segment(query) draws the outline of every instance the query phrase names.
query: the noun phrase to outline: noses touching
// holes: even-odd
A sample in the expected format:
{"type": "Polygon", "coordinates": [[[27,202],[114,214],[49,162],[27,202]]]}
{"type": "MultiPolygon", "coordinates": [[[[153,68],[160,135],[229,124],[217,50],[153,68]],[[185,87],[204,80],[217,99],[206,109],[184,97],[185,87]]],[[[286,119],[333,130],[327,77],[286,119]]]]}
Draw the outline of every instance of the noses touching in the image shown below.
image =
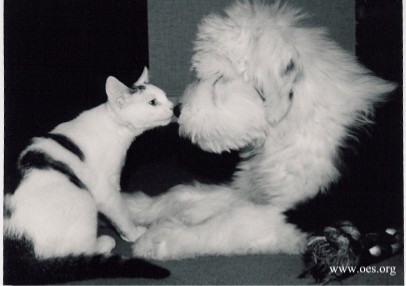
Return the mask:
{"type": "Polygon", "coordinates": [[[180,103],[176,105],[173,110],[174,114],[178,119],[181,113],[182,103],[181,105],[180,103]]]}

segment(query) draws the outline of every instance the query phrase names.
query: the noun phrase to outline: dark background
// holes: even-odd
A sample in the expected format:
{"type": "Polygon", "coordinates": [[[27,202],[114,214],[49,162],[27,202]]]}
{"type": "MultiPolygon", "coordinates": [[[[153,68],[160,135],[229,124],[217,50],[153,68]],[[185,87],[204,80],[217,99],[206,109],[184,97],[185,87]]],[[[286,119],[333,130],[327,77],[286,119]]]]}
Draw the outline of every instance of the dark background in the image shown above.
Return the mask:
{"type": "Polygon", "coordinates": [[[19,154],[32,137],[49,131],[58,124],[71,119],[82,111],[102,103],[106,100],[105,89],[105,80],[110,75],[114,75],[126,84],[131,84],[138,78],[144,66],[148,65],[148,41],[146,0],[129,1],[79,0],[62,1],[46,0],[5,0],[4,5],[5,106],[5,190],[11,190],[15,188],[17,180],[15,164],[19,154]]]}
{"type": "MultiPolygon", "coordinates": [[[[19,154],[28,143],[30,138],[48,131],[61,122],[69,120],[82,111],[105,101],[104,83],[108,75],[114,75],[126,84],[132,84],[148,61],[148,40],[146,0],[129,1],[81,0],[62,1],[46,0],[4,0],[5,101],[5,192],[12,192],[19,183],[15,164],[19,154]]],[[[399,90],[394,93],[390,102],[376,111],[376,123],[366,131],[360,131],[360,140],[351,144],[357,149],[342,152],[346,163],[343,169],[343,178],[327,196],[323,195],[291,212],[290,219],[309,231],[338,219],[348,218],[356,222],[361,228],[372,229],[393,225],[403,226],[402,83],[402,1],[356,0],[357,33],[356,53],[361,62],[380,76],[399,83],[399,90]]],[[[172,124],[167,127],[148,132],[140,137],[130,149],[122,180],[123,188],[131,191],[139,189],[151,194],[156,194],[176,184],[196,179],[206,182],[222,182],[230,177],[238,157],[236,153],[219,156],[205,153],[177,136],[177,124],[172,124]]]]}

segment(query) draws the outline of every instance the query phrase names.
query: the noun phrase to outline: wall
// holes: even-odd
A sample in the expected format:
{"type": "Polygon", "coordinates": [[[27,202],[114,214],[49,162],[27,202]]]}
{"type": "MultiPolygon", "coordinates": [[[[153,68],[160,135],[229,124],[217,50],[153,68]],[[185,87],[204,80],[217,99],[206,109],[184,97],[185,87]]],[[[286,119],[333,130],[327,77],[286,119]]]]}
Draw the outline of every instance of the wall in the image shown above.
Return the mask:
{"type": "MultiPolygon", "coordinates": [[[[193,43],[196,34],[197,26],[202,16],[212,12],[222,11],[225,7],[234,2],[234,0],[172,0],[168,1],[156,0],[148,0],[148,26],[149,48],[150,67],[152,74],[152,82],[165,90],[169,96],[180,96],[187,84],[194,79],[190,70],[190,60],[192,55],[193,43]]],[[[328,28],[333,39],[337,41],[347,50],[354,51],[355,43],[355,16],[353,0],[336,0],[332,1],[318,0],[290,0],[290,4],[296,7],[300,7],[311,16],[309,24],[328,28]]],[[[271,0],[264,1],[274,3],[271,0]]]]}

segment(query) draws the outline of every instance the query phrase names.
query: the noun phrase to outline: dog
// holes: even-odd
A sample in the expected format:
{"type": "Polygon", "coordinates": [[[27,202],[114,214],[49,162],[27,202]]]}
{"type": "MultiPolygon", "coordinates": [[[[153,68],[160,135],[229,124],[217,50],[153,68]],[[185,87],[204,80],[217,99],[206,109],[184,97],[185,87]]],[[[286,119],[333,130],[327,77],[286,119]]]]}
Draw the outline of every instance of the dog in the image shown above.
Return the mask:
{"type": "Polygon", "coordinates": [[[346,147],[347,137],[355,135],[350,130],[371,124],[376,104],[385,102],[389,93],[395,89],[396,85],[379,78],[357,62],[354,56],[344,50],[328,37],[325,30],[301,25],[304,15],[301,11],[279,3],[268,5],[258,1],[238,1],[220,14],[212,14],[205,17],[199,25],[192,63],[197,79],[186,88],[177,111],[180,135],[189,139],[203,150],[216,153],[238,149],[241,159],[231,183],[224,185],[205,185],[197,183],[176,186],[160,196],[150,197],[142,193],[126,194],[126,201],[130,209],[134,223],[147,226],[148,230],[133,244],[133,255],[161,260],[189,258],[204,255],[230,255],[254,253],[300,253],[305,249],[308,234],[287,222],[285,212],[293,207],[314,197],[339,179],[340,149],[346,147]]]}

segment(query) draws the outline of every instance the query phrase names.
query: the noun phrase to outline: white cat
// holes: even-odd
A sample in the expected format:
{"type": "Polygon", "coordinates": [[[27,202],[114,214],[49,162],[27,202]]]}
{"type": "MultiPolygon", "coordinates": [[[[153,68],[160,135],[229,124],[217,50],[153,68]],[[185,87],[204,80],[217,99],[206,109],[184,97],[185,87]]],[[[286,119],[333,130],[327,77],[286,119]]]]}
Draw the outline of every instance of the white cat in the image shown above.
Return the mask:
{"type": "MultiPolygon", "coordinates": [[[[15,193],[5,197],[4,233],[5,237],[5,283],[61,282],[62,273],[46,273],[48,278],[39,278],[39,273],[34,273],[32,277],[23,277],[19,274],[13,273],[19,269],[30,276],[30,269],[25,269],[20,260],[27,258],[21,249],[28,249],[34,262],[33,272],[43,271],[39,264],[53,264],[52,272],[56,272],[55,264],[63,259],[49,259],[69,256],[69,260],[76,259],[76,264],[71,262],[78,270],[78,260],[88,264],[92,255],[110,253],[115,245],[114,238],[107,236],[97,237],[97,215],[99,211],[110,220],[124,239],[134,241],[146,230],[142,227],[135,227],[130,219],[128,211],[120,193],[120,176],[128,148],[136,137],[148,129],[169,124],[173,115],[173,105],[162,90],[148,82],[148,70],[145,68],[141,76],[130,89],[112,76],[108,77],[106,83],[107,102],[82,113],[74,120],[60,124],[45,136],[34,138],[32,144],[23,151],[19,160],[19,167],[23,177],[15,193]]],[[[125,269],[109,269],[115,267],[110,258],[110,266],[108,270],[97,266],[99,270],[90,275],[69,273],[70,280],[87,278],[100,275],[121,276],[163,277],[168,275],[167,271],[140,260],[134,259],[126,261],[125,269]],[[138,269],[126,269],[131,266],[138,269]]],[[[60,271],[68,273],[68,269],[61,267],[60,271]]],[[[99,258],[99,264],[109,260],[99,258]]],[[[82,270],[90,266],[86,264],[82,270]]]]}

